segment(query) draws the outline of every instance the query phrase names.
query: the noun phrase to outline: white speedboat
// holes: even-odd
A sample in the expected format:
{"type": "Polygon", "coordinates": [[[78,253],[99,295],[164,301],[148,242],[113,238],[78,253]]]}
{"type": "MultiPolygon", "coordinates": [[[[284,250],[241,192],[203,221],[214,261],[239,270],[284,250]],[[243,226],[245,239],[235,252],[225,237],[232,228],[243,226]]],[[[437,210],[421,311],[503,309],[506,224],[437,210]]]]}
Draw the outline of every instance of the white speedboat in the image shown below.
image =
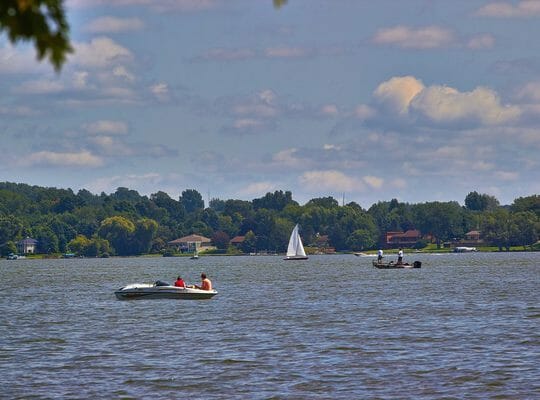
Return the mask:
{"type": "Polygon", "coordinates": [[[158,281],[154,283],[138,283],[130,284],[117,290],[114,292],[117,298],[121,300],[138,299],[171,299],[194,300],[199,300],[210,299],[218,293],[216,290],[207,291],[191,287],[176,287],[162,281],[158,281]]]}

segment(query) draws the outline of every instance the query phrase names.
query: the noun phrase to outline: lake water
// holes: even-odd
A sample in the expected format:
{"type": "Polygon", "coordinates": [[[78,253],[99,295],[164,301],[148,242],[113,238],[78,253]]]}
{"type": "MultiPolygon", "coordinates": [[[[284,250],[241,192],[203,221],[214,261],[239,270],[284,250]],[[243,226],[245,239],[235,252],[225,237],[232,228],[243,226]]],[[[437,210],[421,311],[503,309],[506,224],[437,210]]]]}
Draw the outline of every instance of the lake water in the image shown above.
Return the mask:
{"type": "Polygon", "coordinates": [[[304,399],[367,398],[523,399],[540,398],[540,253],[478,253],[438,255],[406,254],[405,261],[421,260],[422,269],[380,270],[371,267],[372,258],[349,255],[313,256],[308,261],[286,262],[279,257],[203,257],[196,261],[185,258],[131,258],[0,261],[0,398],[44,399],[49,398],[89,399],[104,398],[304,399]],[[202,271],[207,272],[219,294],[210,301],[151,300],[118,301],[112,292],[127,283],[161,280],[172,282],[179,273],[190,283],[198,282],[202,271]]]}

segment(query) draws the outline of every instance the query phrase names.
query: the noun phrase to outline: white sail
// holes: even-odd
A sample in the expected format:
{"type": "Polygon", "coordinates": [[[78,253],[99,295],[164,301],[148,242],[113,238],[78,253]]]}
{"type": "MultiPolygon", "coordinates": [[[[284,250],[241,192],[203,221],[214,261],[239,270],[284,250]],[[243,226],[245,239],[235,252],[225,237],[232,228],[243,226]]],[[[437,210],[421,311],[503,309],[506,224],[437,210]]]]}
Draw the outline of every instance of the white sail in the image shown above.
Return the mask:
{"type": "Polygon", "coordinates": [[[298,223],[293,230],[291,234],[288,246],[287,253],[287,258],[306,258],[306,254],[299,234],[299,228],[298,223]]]}

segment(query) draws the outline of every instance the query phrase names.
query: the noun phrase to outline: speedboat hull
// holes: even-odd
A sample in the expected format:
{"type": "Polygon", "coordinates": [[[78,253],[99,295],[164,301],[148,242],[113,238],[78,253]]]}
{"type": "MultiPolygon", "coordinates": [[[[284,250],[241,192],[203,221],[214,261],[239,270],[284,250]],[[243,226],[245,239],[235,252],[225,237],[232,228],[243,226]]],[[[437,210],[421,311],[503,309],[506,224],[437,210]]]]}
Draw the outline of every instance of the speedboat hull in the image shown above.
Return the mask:
{"type": "Polygon", "coordinates": [[[387,263],[383,263],[376,261],[378,260],[373,260],[372,262],[373,266],[379,269],[394,269],[415,268],[421,268],[421,264],[423,264],[419,261],[416,261],[412,264],[406,263],[402,263],[400,264],[391,262],[387,263]]]}
{"type": "Polygon", "coordinates": [[[218,293],[215,289],[210,291],[193,288],[184,288],[167,285],[162,286],[154,284],[140,283],[142,284],[131,284],[122,288],[121,288],[114,292],[117,298],[120,300],[151,299],[167,299],[190,300],[203,300],[210,299],[218,293]]]}

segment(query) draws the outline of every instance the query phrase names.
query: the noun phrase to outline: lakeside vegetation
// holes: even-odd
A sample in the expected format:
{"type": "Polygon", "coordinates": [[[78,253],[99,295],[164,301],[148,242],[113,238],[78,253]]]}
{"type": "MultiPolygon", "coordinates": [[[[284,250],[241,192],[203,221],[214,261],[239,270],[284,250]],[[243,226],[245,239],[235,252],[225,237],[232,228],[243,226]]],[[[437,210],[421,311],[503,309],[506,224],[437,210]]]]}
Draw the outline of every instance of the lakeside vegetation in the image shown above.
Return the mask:
{"type": "Polygon", "coordinates": [[[537,250],[540,228],[540,195],[516,198],[511,205],[501,206],[495,197],[474,192],[468,194],[462,207],[458,202],[429,202],[416,204],[402,203],[395,199],[378,202],[366,210],[354,202],[342,206],[332,197],[313,198],[302,206],[293,200],[291,191],[276,191],[251,201],[212,199],[206,208],[200,192],[187,188],[177,200],[160,191],[145,197],[136,191],[121,187],[113,193],[96,195],[84,189],[75,193],[70,189],[49,188],[18,183],[0,182],[0,254],[17,253],[16,243],[23,238],[32,237],[38,241],[36,252],[42,254],[72,253],[92,257],[111,255],[129,256],[147,254],[162,255],[168,250],[167,242],[192,233],[211,238],[219,254],[232,254],[261,252],[284,253],[290,233],[296,223],[300,223],[302,238],[307,248],[314,251],[321,246],[321,242],[337,251],[368,251],[383,246],[385,232],[418,229],[425,237],[410,247],[427,251],[441,250],[445,242],[462,240],[466,233],[474,229],[480,230],[486,245],[492,250],[537,250]],[[244,236],[244,241],[237,247],[230,246],[230,239],[239,235],[244,236]]]}

